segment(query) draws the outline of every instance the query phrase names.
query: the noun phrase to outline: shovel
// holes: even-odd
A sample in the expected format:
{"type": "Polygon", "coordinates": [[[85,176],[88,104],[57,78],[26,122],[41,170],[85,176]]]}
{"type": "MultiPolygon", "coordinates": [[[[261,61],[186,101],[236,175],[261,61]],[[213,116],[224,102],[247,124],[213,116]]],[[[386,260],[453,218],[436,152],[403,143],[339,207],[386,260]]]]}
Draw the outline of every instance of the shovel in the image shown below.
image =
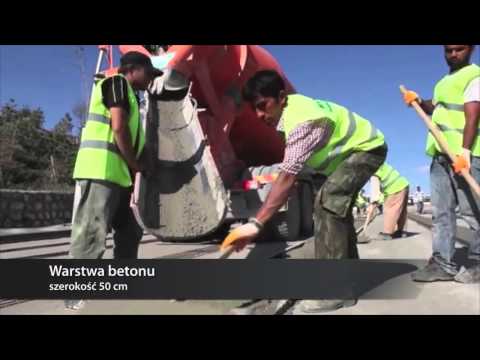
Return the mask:
{"type": "MultiPolygon", "coordinates": [[[[413,101],[411,105],[412,105],[418,114],[422,119],[435,139],[438,143],[443,152],[449,157],[452,162],[454,162],[456,158],[456,154],[452,153],[445,138],[443,134],[433,122],[429,116],[422,109],[417,101],[413,101]]],[[[479,185],[467,169],[462,169],[461,174],[472,190],[480,199],[480,187],[479,185]]],[[[407,90],[402,84],[400,87],[400,90],[404,95],[407,90]]]]}

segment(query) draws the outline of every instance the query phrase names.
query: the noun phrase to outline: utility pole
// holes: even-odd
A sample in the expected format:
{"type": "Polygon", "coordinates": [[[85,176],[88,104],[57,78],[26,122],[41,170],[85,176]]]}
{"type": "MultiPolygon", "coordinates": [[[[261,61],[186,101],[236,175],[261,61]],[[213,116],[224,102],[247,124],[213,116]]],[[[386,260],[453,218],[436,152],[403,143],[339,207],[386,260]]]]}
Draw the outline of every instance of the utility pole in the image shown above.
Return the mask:
{"type": "Polygon", "coordinates": [[[88,104],[87,104],[89,80],[87,75],[86,66],[85,50],[83,46],[77,45],[79,46],[74,46],[74,50],[76,62],[80,75],[81,97],[80,106],[79,110],[76,115],[79,119],[79,123],[78,127],[80,132],[83,127],[86,120],[86,111],[88,104]]]}

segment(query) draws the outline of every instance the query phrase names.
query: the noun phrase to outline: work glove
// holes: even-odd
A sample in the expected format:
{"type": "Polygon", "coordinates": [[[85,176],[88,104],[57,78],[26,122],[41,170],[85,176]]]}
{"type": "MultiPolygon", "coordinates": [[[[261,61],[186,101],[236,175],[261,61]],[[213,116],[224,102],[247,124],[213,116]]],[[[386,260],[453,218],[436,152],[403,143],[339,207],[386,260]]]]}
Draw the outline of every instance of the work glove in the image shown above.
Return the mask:
{"type": "Polygon", "coordinates": [[[258,226],[254,224],[249,222],[235,229],[226,237],[221,246],[220,250],[223,251],[227,250],[231,246],[233,246],[237,252],[240,251],[249,243],[259,234],[260,230],[258,226]]]}
{"type": "Polygon", "coordinates": [[[468,171],[470,170],[471,164],[471,151],[467,149],[464,148],[462,154],[458,155],[452,165],[455,172],[455,173],[459,174],[464,168],[468,171]]]}
{"type": "Polygon", "coordinates": [[[405,103],[409,106],[415,101],[417,101],[420,105],[421,101],[421,100],[419,96],[416,92],[412,91],[409,90],[404,93],[404,99],[405,103]]]}
{"type": "Polygon", "coordinates": [[[162,92],[164,88],[165,76],[166,75],[161,75],[163,76],[158,76],[153,79],[149,86],[147,91],[152,95],[157,96],[159,96],[162,92]]]}

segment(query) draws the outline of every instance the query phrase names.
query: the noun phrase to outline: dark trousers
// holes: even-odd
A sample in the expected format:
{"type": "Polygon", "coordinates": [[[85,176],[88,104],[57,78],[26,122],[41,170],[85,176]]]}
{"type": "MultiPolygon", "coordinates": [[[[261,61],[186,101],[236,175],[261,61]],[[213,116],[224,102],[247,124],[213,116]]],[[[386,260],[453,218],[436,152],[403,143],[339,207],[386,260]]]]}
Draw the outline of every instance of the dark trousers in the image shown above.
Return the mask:
{"type": "Polygon", "coordinates": [[[423,212],[424,203],[420,201],[419,200],[416,204],[417,209],[417,213],[420,214],[424,213],[423,212]]]}
{"type": "Polygon", "coordinates": [[[385,160],[388,149],[386,145],[368,152],[356,152],[348,156],[328,178],[318,193],[315,200],[315,234],[314,253],[316,259],[358,259],[357,239],[352,212],[358,193],[375,173],[385,160]]]}

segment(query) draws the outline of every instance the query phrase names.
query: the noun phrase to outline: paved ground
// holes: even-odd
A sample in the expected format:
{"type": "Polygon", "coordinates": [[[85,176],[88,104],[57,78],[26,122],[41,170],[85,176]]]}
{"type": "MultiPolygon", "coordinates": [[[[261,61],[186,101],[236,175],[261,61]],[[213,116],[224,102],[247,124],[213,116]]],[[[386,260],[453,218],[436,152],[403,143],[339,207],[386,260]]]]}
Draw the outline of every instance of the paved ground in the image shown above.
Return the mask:
{"type": "MultiPolygon", "coordinates": [[[[360,300],[356,306],[339,310],[334,313],[340,315],[355,314],[465,314],[480,315],[480,285],[466,285],[453,282],[449,282],[426,284],[418,284],[410,281],[410,274],[405,274],[384,283],[382,287],[390,289],[394,294],[396,289],[401,289],[416,296],[410,299],[374,299],[360,300]]],[[[414,235],[407,238],[359,245],[360,254],[361,258],[373,259],[377,258],[390,259],[422,259],[427,260],[431,254],[431,232],[424,227],[412,221],[408,221],[406,230],[414,235]]],[[[377,217],[368,230],[372,233],[381,231],[383,217],[377,217]]],[[[463,245],[457,243],[458,254],[465,254],[463,245]]]]}
{"type": "MultiPolygon", "coordinates": [[[[459,314],[480,315],[480,286],[459,284],[454,282],[419,284],[412,282],[409,274],[406,273],[387,280],[360,299],[356,306],[329,313],[338,315],[361,314],[459,314]],[[380,293],[384,298],[378,298],[380,293]]],[[[96,300],[88,301],[84,309],[76,312],[64,309],[62,301],[41,300],[21,303],[0,309],[0,314],[73,314],[77,315],[104,314],[227,314],[233,308],[246,301],[172,301],[154,300],[118,301],[114,300],[104,301],[96,300]]],[[[409,220],[406,229],[412,234],[409,238],[358,245],[362,259],[397,259],[419,266],[428,259],[431,253],[431,233],[427,228],[409,220]]],[[[218,258],[217,246],[212,244],[176,245],[160,243],[151,237],[145,236],[141,248],[140,257],[147,258],[173,257],[188,258],[218,258]]],[[[25,256],[34,256],[43,252],[45,257],[65,257],[64,253],[68,250],[68,238],[61,239],[5,244],[0,244],[0,254],[3,258],[25,256]],[[48,256],[53,253],[58,255],[48,256]]],[[[381,231],[383,218],[378,216],[368,229],[369,234],[381,231]]],[[[271,247],[258,254],[261,258],[282,250],[280,248],[271,247]]],[[[457,244],[459,261],[462,262],[465,254],[465,244],[457,244]]],[[[273,303],[263,309],[263,313],[270,313],[274,305],[273,303]]],[[[111,258],[111,249],[106,256],[111,258]]],[[[245,257],[247,254],[239,254],[238,257],[245,257]]],[[[290,251],[293,255],[299,249],[290,251]]]]}

